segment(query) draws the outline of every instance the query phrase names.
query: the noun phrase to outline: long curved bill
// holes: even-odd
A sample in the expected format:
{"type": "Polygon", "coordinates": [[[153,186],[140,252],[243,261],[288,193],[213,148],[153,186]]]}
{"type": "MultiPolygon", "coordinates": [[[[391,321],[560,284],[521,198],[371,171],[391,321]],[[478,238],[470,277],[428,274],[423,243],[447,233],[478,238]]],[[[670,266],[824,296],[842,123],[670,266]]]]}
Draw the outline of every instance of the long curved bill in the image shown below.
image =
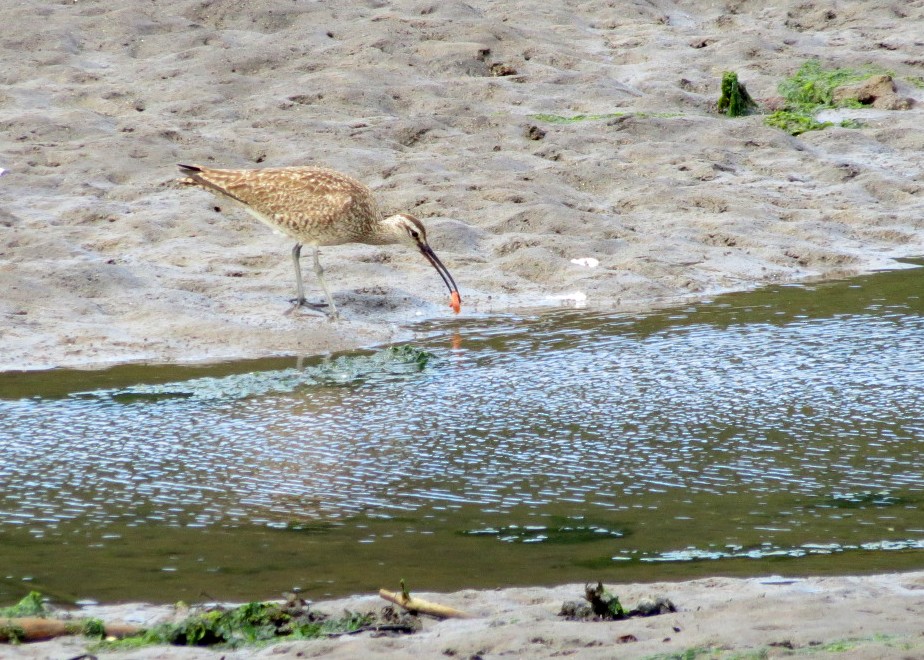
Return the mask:
{"type": "Polygon", "coordinates": [[[461,298],[457,286],[448,270],[439,259],[433,250],[429,246],[424,244],[419,246],[422,253],[427,259],[439,274],[448,288],[451,294],[451,300],[450,305],[454,312],[458,314],[461,308],[461,298]]]}

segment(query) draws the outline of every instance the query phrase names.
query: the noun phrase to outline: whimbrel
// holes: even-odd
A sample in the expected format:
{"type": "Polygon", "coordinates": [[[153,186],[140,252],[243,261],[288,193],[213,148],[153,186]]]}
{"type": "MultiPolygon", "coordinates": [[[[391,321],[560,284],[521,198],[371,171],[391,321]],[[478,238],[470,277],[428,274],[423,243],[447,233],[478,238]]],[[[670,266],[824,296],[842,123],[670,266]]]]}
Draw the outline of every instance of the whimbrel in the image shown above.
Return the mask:
{"type": "Polygon", "coordinates": [[[405,213],[384,217],[370,189],[355,179],[339,172],[321,167],[305,166],[253,169],[217,169],[180,164],[179,168],[187,176],[179,182],[206,189],[220,198],[231,201],[268,226],[297,240],[292,252],[297,286],[296,306],[311,306],[305,299],[300,263],[302,245],[312,246],[314,271],[326,297],[332,318],[338,318],[337,308],[324,279],[318,251],[318,247],[355,243],[378,245],[400,243],[418,249],[441,276],[451,293],[450,305],[457,314],[460,310],[461,300],[453,278],[428,244],[424,225],[416,218],[405,213]]]}

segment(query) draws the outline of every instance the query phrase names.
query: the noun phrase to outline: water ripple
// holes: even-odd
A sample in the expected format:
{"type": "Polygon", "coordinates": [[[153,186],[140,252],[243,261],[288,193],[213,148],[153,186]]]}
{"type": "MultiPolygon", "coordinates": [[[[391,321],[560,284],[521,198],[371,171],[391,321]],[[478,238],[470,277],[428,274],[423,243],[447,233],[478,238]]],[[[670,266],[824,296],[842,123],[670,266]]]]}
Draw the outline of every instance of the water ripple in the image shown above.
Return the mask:
{"type": "MultiPolygon", "coordinates": [[[[722,304],[645,317],[567,315],[505,320],[502,330],[468,330],[462,348],[437,360],[421,349],[391,349],[369,355],[343,357],[315,366],[83,392],[56,399],[0,400],[0,444],[7,459],[0,463],[0,526],[28,524],[39,530],[77,519],[99,527],[118,522],[202,527],[247,524],[283,525],[369,514],[472,509],[486,516],[525,511],[659,511],[662,518],[682,501],[725,496],[729,525],[770,539],[805,524],[821,510],[814,504],[842,493],[874,492],[916,503],[924,486],[921,440],[924,435],[924,328],[918,300],[870,304],[861,312],[813,315],[803,308],[781,315],[722,304]],[[751,511],[774,520],[741,523],[751,511]]],[[[690,511],[693,520],[708,513],[690,511]]]]}

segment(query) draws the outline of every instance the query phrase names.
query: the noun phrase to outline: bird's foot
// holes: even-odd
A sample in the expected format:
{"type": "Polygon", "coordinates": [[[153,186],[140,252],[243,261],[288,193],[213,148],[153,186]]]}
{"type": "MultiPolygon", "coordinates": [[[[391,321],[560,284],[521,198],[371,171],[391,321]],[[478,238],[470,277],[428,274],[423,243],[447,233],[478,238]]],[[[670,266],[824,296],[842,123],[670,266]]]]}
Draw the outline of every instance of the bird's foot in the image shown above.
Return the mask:
{"type": "Polygon", "coordinates": [[[305,307],[322,313],[326,313],[327,303],[321,303],[311,302],[303,298],[295,298],[288,301],[293,304],[290,309],[285,312],[286,315],[293,313],[300,308],[305,307]]]}
{"type": "Polygon", "coordinates": [[[302,306],[320,310],[329,306],[327,302],[311,302],[304,298],[295,298],[288,301],[294,305],[292,306],[298,307],[302,306]]]}

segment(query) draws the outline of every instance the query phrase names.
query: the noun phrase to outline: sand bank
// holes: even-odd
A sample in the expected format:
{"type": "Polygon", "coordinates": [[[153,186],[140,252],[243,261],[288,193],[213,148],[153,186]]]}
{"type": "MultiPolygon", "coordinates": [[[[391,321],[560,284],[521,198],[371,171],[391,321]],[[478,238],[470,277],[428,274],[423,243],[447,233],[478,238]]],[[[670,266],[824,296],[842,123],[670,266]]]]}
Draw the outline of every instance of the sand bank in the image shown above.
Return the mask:
{"type": "MultiPolygon", "coordinates": [[[[703,657],[782,657],[811,652],[812,657],[864,659],[909,658],[924,657],[924,630],[920,624],[924,609],[924,572],[860,577],[833,577],[798,579],[763,577],[747,579],[713,578],[677,583],[607,585],[627,605],[659,596],[669,598],[679,610],[675,613],[610,622],[573,622],[558,616],[563,601],[581,598],[584,585],[570,585],[553,588],[523,588],[488,591],[464,591],[451,594],[414,594],[468,611],[476,616],[468,620],[425,621],[423,631],[410,636],[374,637],[369,633],[332,639],[282,643],[259,650],[219,651],[181,647],[160,647],[101,655],[114,660],[144,659],[193,660],[263,658],[486,658],[638,658],[701,649],[703,657]]],[[[0,648],[3,657],[30,659],[75,657],[84,651],[87,643],[80,638],[67,638],[25,646],[0,648]]],[[[88,613],[113,621],[118,619],[147,625],[170,617],[170,608],[124,605],[91,608],[88,613]]],[[[315,604],[315,609],[339,616],[345,608],[357,612],[381,607],[385,602],[373,595],[315,604]]]]}

